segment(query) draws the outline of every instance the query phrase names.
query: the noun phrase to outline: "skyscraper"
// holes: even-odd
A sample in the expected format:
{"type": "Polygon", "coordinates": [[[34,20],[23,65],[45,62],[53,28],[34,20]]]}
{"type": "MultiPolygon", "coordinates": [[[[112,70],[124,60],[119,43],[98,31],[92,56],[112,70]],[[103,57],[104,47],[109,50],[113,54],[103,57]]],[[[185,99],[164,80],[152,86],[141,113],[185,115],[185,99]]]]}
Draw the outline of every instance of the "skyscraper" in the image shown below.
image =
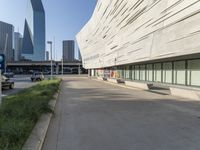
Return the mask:
{"type": "Polygon", "coordinates": [[[49,51],[46,51],[46,61],[49,61],[49,51]]]}
{"type": "Polygon", "coordinates": [[[14,29],[13,25],[0,21],[0,54],[5,54],[6,60],[7,61],[12,61],[14,60],[13,47],[14,47],[13,45],[13,41],[14,29]]]}
{"type": "Polygon", "coordinates": [[[28,0],[28,7],[27,16],[25,20],[24,31],[23,43],[22,48],[22,56],[26,59],[36,61],[41,61],[45,60],[45,13],[43,5],[41,0],[28,0]]]}
{"type": "Polygon", "coordinates": [[[78,50],[78,60],[80,60],[81,62],[82,58],[81,53],[79,48],[78,50]]]}
{"type": "Polygon", "coordinates": [[[14,59],[15,61],[19,61],[21,57],[22,43],[22,41],[23,39],[21,34],[17,32],[15,32],[14,35],[14,59]]]}
{"type": "Polygon", "coordinates": [[[67,41],[63,41],[63,57],[64,61],[74,61],[75,48],[75,44],[74,40],[65,40],[67,41]]]}

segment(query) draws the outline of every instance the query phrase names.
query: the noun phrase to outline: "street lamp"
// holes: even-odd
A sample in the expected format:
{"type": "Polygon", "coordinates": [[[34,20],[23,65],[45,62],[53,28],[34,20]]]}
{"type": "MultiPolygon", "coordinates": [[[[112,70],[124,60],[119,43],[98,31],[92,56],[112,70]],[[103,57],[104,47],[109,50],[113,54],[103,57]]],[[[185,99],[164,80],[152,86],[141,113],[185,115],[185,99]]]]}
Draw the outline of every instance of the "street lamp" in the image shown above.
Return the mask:
{"type": "Polygon", "coordinates": [[[53,75],[53,70],[52,63],[53,65],[52,58],[52,41],[47,41],[47,44],[50,44],[50,48],[51,56],[51,80],[53,75]]]}
{"type": "Polygon", "coordinates": [[[64,61],[62,56],[62,76],[63,74],[63,61],[64,61]]]}
{"type": "MultiPolygon", "coordinates": [[[[7,53],[5,52],[7,52],[8,38],[8,33],[6,33],[6,39],[5,43],[4,52],[5,57],[7,57],[7,53]]],[[[6,63],[7,63],[5,58],[5,69],[4,72],[7,72],[6,67],[7,69],[7,64],[6,63]]]]}

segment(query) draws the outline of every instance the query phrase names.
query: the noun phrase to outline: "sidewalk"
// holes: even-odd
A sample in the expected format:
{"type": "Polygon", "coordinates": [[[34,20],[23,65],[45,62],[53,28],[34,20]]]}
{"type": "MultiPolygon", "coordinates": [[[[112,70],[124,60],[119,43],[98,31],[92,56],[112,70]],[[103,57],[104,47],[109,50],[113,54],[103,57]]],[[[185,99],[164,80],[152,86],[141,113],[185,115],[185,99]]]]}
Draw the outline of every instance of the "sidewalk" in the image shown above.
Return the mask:
{"type": "Polygon", "coordinates": [[[51,122],[43,148],[43,150],[200,150],[199,140],[200,142],[200,102],[190,102],[167,95],[161,95],[144,91],[127,89],[120,87],[88,79],[89,78],[69,77],[65,77],[63,82],[60,97],[57,103],[55,114],[51,122]]]}

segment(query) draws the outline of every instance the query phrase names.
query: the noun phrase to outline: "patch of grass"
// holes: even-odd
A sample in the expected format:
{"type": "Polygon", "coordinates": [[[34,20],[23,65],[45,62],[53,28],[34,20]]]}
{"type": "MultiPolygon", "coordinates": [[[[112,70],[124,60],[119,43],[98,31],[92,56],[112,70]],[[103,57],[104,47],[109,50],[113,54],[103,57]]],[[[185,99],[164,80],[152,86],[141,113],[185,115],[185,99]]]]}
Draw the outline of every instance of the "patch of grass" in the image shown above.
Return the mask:
{"type": "Polygon", "coordinates": [[[9,96],[3,99],[3,103],[0,107],[0,150],[20,150],[28,137],[30,134],[33,128],[41,115],[44,113],[53,112],[48,104],[51,99],[53,99],[54,94],[56,93],[59,88],[60,80],[58,79],[54,79],[52,80],[45,80],[34,86],[30,88],[24,90],[15,95],[9,96]]]}

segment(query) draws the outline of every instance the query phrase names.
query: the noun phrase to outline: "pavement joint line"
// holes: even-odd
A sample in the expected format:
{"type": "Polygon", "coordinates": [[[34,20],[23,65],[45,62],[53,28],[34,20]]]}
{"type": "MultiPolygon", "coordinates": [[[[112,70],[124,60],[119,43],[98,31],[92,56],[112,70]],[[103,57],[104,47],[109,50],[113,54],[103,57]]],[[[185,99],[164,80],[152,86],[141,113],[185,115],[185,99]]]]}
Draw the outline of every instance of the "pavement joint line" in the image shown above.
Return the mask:
{"type": "MultiPolygon", "coordinates": [[[[46,136],[51,120],[53,113],[49,113],[47,114],[43,114],[39,119],[28,138],[25,143],[23,147],[22,146],[22,150],[42,150],[43,144],[45,140],[46,136]]],[[[54,110],[55,110],[56,105],[59,98],[61,85],[62,85],[62,80],[59,86],[59,90],[54,94],[53,98],[49,103],[49,104],[53,111],[54,110]]]]}
{"type": "Polygon", "coordinates": [[[93,79],[91,80],[96,80],[96,81],[109,84],[114,85],[116,86],[125,88],[135,90],[141,91],[145,91],[147,90],[143,90],[138,88],[130,87],[125,85],[121,85],[114,83],[112,83],[108,81],[104,81],[97,79],[93,79]]]}

